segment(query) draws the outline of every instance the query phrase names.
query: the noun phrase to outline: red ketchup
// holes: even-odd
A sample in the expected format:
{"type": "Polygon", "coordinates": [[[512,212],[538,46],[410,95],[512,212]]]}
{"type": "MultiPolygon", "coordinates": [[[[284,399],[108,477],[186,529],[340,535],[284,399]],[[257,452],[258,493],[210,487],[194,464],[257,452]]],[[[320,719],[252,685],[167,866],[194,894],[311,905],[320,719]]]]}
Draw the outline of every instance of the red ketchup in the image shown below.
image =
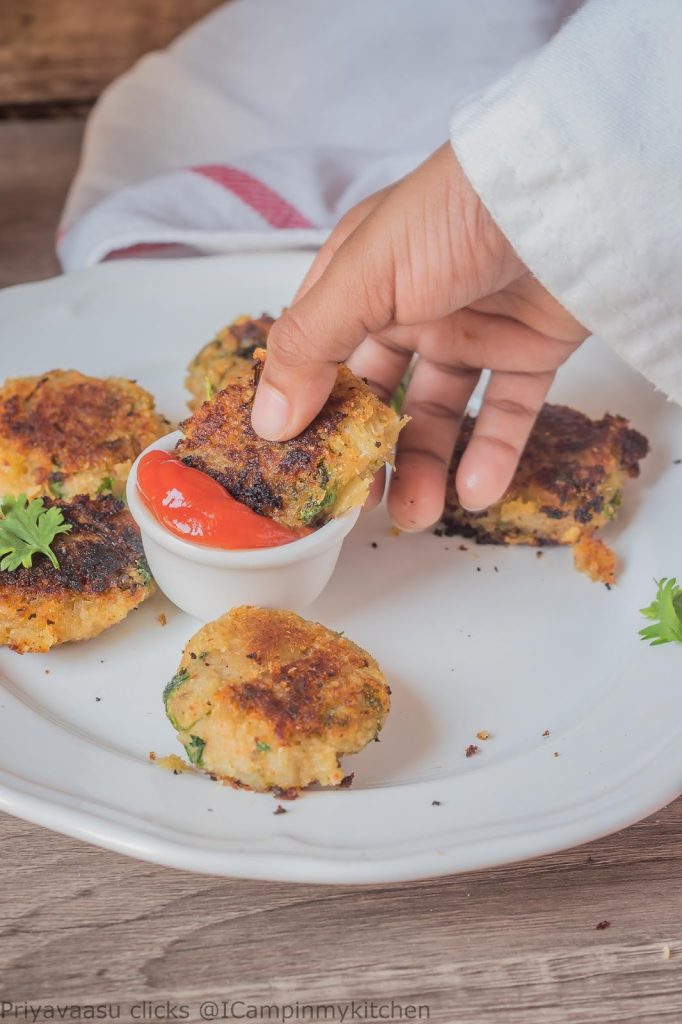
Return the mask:
{"type": "Polygon", "coordinates": [[[137,488],[142,501],[155,518],[171,533],[181,539],[204,546],[233,550],[262,548],[284,545],[314,532],[309,528],[291,529],[256,513],[229,495],[225,489],[208,475],[185,465],[171,453],[156,450],[148,453],[140,461],[137,472],[137,488]]]}

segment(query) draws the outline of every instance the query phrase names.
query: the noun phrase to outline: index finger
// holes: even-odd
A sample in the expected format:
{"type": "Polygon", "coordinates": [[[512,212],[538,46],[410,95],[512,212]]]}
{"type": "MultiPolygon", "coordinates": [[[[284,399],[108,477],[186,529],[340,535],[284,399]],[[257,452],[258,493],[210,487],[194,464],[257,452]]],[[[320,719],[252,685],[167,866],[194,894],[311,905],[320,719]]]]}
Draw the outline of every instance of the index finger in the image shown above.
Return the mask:
{"type": "Polygon", "coordinates": [[[286,440],[299,434],[319,412],[333,388],[339,363],[345,361],[370,332],[384,328],[391,318],[393,286],[390,257],[380,255],[385,249],[373,254],[367,226],[372,219],[371,215],[340,247],[321,276],[305,295],[283,313],[270,330],[263,373],[256,393],[252,415],[252,424],[255,431],[268,440],[286,440]]]}

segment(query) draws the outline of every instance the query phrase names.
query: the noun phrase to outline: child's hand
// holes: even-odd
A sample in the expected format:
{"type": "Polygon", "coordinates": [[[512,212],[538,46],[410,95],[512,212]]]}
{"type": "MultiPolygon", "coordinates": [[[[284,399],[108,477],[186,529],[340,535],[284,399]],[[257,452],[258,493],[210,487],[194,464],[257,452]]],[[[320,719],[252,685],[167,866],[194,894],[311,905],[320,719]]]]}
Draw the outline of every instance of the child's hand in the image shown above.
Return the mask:
{"type": "Polygon", "coordinates": [[[292,306],[272,327],[268,340],[268,358],[254,404],[253,427],[265,437],[280,441],[298,434],[321,409],[334,383],[337,363],[344,360],[386,400],[395,391],[414,352],[419,355],[402,408],[413,418],[401,434],[389,503],[391,518],[404,530],[422,529],[436,521],[442,512],[447,470],[464,410],[483,368],[493,370],[474,432],[457,474],[457,491],[464,507],[479,510],[502,496],[510,481],[529,433],[557,369],[584,339],[587,332],[530,274],[500,232],[463,173],[450,145],[445,145],[409,176],[358,205],[342,219],[317,257],[292,306]]]}

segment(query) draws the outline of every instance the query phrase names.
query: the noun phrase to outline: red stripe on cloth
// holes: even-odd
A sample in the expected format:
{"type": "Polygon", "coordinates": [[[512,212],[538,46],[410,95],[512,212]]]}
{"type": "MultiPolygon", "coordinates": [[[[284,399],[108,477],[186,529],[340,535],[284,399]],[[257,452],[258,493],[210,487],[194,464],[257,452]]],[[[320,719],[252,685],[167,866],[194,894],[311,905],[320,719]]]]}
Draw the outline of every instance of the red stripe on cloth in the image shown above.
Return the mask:
{"type": "Polygon", "coordinates": [[[128,247],[112,250],[105,255],[104,260],[123,259],[143,255],[149,255],[178,247],[178,243],[160,243],[140,243],[134,244],[128,247]]]}
{"type": "Polygon", "coordinates": [[[224,165],[202,165],[191,168],[193,172],[203,176],[233,193],[243,202],[254,210],[274,228],[314,228],[314,224],[282,197],[258,179],[238,169],[224,165]]]}

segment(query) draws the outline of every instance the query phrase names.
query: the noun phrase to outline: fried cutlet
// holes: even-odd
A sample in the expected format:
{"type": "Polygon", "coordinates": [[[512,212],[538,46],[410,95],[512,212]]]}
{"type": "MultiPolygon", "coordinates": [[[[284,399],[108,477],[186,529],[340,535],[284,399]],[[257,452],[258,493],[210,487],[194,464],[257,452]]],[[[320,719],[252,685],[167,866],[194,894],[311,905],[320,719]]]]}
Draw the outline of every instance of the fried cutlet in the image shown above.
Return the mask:
{"type": "Polygon", "coordinates": [[[164,691],[165,710],[191,762],[213,776],[234,785],[260,791],[288,791],[290,795],[314,782],[335,787],[344,780],[338,757],[359,751],[380,732],[390,708],[390,691],[374,658],[347,638],[291,612],[239,607],[200,629],[185,647],[179,669],[164,691]]]}
{"type": "MultiPolygon", "coordinates": [[[[599,420],[592,420],[581,412],[565,406],[546,404],[540,412],[511,485],[502,499],[481,512],[466,511],[459,503],[455,488],[455,476],[461,457],[472,434],[474,420],[466,416],[451,464],[443,522],[448,532],[475,538],[478,543],[543,545],[552,544],[576,544],[616,517],[621,503],[625,480],[639,475],[639,463],[649,451],[648,439],[628,425],[626,418],[607,414],[599,420]]],[[[604,579],[607,567],[612,578],[614,566],[602,553],[585,548],[577,561],[584,567],[591,564],[593,578],[604,579]]]]}
{"type": "Polygon", "coordinates": [[[44,500],[45,507],[58,506],[71,530],[56,537],[51,546],[59,565],[56,569],[44,555],[34,555],[32,567],[0,572],[0,644],[19,652],[46,652],[55,645],[91,638],[123,619],[152,593],[154,588],[144,555],[139,533],[125,505],[110,494],[93,499],[81,495],[72,502],[44,500]]]}
{"type": "Polygon", "coordinates": [[[76,371],[53,370],[41,376],[7,380],[0,390],[0,494],[25,493],[29,498],[49,494],[58,499],[68,499],[80,494],[95,495],[110,492],[122,497],[132,462],[146,446],[167,432],[169,423],[156,411],[153,396],[132,381],[116,378],[102,379],[85,376],[76,371]]]}
{"type": "Polygon", "coordinates": [[[177,453],[184,463],[206,473],[215,479],[234,497],[254,510],[289,527],[317,526],[362,504],[366,498],[373,475],[385,462],[391,462],[399,431],[407,420],[379,401],[367,385],[344,366],[339,367],[336,384],[327,402],[315,420],[296,438],[283,442],[272,442],[260,438],[251,428],[251,411],[256,384],[266,353],[256,350],[254,372],[248,377],[234,380],[181,425],[185,437],[178,443],[177,453]]]}
{"type": "Polygon", "coordinates": [[[254,319],[247,316],[241,316],[220,331],[198,354],[189,365],[185,383],[192,396],[188,404],[193,412],[206,400],[225,387],[232,380],[251,371],[253,366],[253,356],[256,348],[265,348],[268,334],[274,319],[264,312],[260,318],[254,319]]]}

